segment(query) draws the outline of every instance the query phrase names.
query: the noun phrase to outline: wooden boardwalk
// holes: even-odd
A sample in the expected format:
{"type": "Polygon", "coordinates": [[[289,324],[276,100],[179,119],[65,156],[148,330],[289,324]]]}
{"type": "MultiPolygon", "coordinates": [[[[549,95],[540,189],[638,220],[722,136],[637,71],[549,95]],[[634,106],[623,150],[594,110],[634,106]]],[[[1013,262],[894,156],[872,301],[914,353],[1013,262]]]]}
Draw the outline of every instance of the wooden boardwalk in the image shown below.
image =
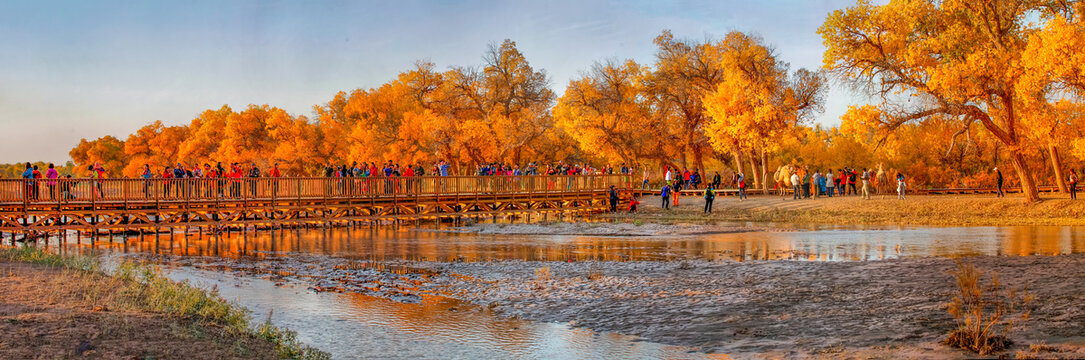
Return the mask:
{"type": "Polygon", "coordinates": [[[142,179],[5,180],[0,180],[0,232],[15,233],[79,230],[84,231],[123,231],[156,232],[162,229],[185,227],[216,229],[253,226],[271,227],[341,224],[364,221],[431,219],[491,216],[516,214],[605,211],[609,186],[614,185],[628,197],[632,177],[624,175],[578,175],[574,176],[401,177],[341,178],[142,179]]]}
{"type": "MultiPolygon", "coordinates": [[[[0,180],[0,233],[39,233],[75,231],[107,231],[158,232],[164,229],[193,227],[215,231],[232,228],[325,225],[344,225],[361,222],[431,219],[560,213],[598,212],[607,209],[607,191],[612,185],[619,189],[623,203],[632,196],[659,196],[659,189],[642,189],[638,177],[626,175],[578,175],[574,176],[486,176],[332,178],[150,179],[0,180]]],[[[949,188],[945,189],[910,189],[909,194],[992,194],[994,188],[949,188]]],[[[684,190],[679,196],[702,196],[702,190],[684,190]]],[[[736,189],[720,189],[719,196],[736,196],[736,189]]],[[[1040,186],[1042,192],[1058,191],[1054,186],[1040,186]]],[[[763,195],[759,189],[749,189],[749,195],[763,195]]],[[[1018,188],[1006,188],[1006,193],[1019,192],[1018,188]]]]}

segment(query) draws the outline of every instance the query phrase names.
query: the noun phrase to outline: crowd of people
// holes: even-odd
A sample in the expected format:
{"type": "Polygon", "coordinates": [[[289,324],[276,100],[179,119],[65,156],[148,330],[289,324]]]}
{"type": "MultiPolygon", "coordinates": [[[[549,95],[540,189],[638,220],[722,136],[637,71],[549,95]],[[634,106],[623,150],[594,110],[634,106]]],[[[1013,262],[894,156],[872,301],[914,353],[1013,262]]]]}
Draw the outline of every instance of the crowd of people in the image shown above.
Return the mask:
{"type": "MultiPolygon", "coordinates": [[[[784,189],[791,189],[791,198],[796,200],[823,197],[860,196],[868,200],[874,191],[880,190],[884,193],[894,186],[898,199],[905,200],[908,187],[906,175],[896,171],[892,178],[879,165],[877,169],[855,169],[847,167],[825,171],[804,167],[784,166],[787,170],[781,177],[778,171],[772,190],[784,194],[784,189]]],[[[242,178],[279,178],[285,175],[276,162],[266,172],[255,163],[237,163],[225,164],[218,162],[213,165],[209,163],[185,165],[181,163],[165,166],[156,171],[148,164],[143,166],[139,179],[235,179],[228,182],[220,182],[218,188],[219,195],[239,196],[244,191],[256,192],[256,185],[246,186],[242,178]]],[[[705,200],[705,212],[711,212],[713,202],[719,191],[726,187],[737,190],[738,201],[747,200],[748,180],[742,171],[732,171],[725,181],[718,170],[713,172],[665,166],[661,174],[661,204],[664,209],[679,205],[679,196],[683,191],[700,190],[705,200]]],[[[638,170],[623,163],[617,168],[607,165],[598,168],[585,164],[559,162],[540,165],[533,161],[523,166],[498,162],[477,164],[472,172],[460,171],[474,176],[593,175],[621,174],[630,176],[622,182],[630,187],[638,181],[642,190],[651,189],[654,178],[648,168],[638,170]],[[639,181],[633,178],[640,174],[639,181]]],[[[383,163],[367,162],[338,165],[325,163],[319,172],[320,176],[337,178],[450,176],[452,165],[440,159],[429,167],[418,164],[402,166],[391,161],[383,163]]],[[[52,163],[43,169],[27,162],[22,178],[28,180],[25,193],[30,200],[43,199],[43,189],[51,201],[60,198],[74,198],[71,182],[57,181],[63,179],[71,179],[72,175],[61,175],[52,163]]],[[[99,162],[86,167],[85,178],[91,180],[90,190],[100,196],[104,195],[100,179],[107,178],[107,172],[99,162]]],[[[161,186],[163,193],[186,196],[200,189],[163,182],[161,186]]],[[[1071,199],[1076,199],[1077,173],[1071,169],[1066,177],[1071,199]]],[[[994,168],[997,196],[1003,197],[1003,176],[999,169],[994,168]]],[[[145,196],[155,190],[149,182],[144,185],[145,196]]],[[[634,210],[639,202],[634,199],[628,210],[634,210]]],[[[611,204],[611,209],[616,210],[616,204],[611,204]]],[[[276,183],[273,191],[279,191],[276,183]]],[[[210,189],[202,189],[210,195],[210,189]]]]}
{"type": "MultiPolygon", "coordinates": [[[[56,169],[54,164],[50,163],[47,165],[47,169],[43,175],[38,166],[30,163],[26,163],[26,169],[21,175],[23,179],[28,179],[26,186],[25,193],[30,200],[34,200],[41,199],[41,188],[40,184],[43,178],[51,200],[57,200],[57,187],[60,174],[56,169]]],[[[70,194],[70,190],[66,189],[68,186],[62,184],[61,192],[61,196],[67,196],[64,194],[70,194]]],[[[65,178],[72,178],[68,174],[65,178]]],[[[93,166],[90,170],[93,172],[93,166]]]]}
{"type": "MultiPolygon", "coordinates": [[[[188,164],[178,163],[157,168],[145,163],[136,178],[146,180],[160,180],[143,182],[143,195],[147,197],[157,194],[182,197],[197,194],[239,197],[243,193],[256,195],[258,187],[254,180],[258,178],[279,178],[285,175],[276,162],[266,171],[256,163],[218,163],[188,164]],[[186,183],[171,181],[182,179],[219,179],[219,181],[186,183]]],[[[408,178],[427,176],[450,176],[452,165],[442,159],[427,167],[420,164],[400,165],[390,160],[385,163],[367,162],[338,165],[326,163],[318,168],[316,176],[328,178],[358,178],[383,177],[391,181],[382,191],[402,190],[418,183],[408,178]],[[406,178],[402,180],[390,180],[397,177],[406,178]]],[[[521,166],[495,162],[478,164],[472,172],[462,172],[474,176],[590,175],[633,174],[634,168],[623,164],[617,169],[609,165],[597,168],[584,164],[557,162],[541,166],[534,162],[521,166]]],[[[26,170],[21,177],[28,180],[24,192],[29,200],[41,200],[42,178],[52,200],[57,200],[57,179],[62,178],[52,163],[48,165],[48,171],[41,172],[36,164],[26,163],[26,170]]],[[[79,178],[80,183],[89,179],[90,189],[101,198],[105,196],[100,179],[108,178],[106,170],[99,162],[88,166],[84,177],[79,178]]],[[[60,182],[62,196],[70,199],[75,197],[70,182],[60,182]]],[[[329,190],[354,191],[354,182],[345,182],[329,190]]],[[[278,193],[278,182],[270,182],[273,192],[278,193]]],[[[631,185],[633,179],[626,179],[624,183],[631,185]]],[[[79,190],[84,196],[87,190],[79,190]]],[[[73,175],[63,177],[70,179],[73,175]]]]}
{"type": "MultiPolygon", "coordinates": [[[[835,171],[830,170],[823,172],[819,169],[811,171],[804,168],[790,174],[789,182],[792,187],[792,199],[799,199],[817,198],[823,196],[829,197],[850,195],[861,196],[865,199],[869,199],[876,186],[885,187],[890,186],[884,170],[866,169],[858,170],[845,167],[835,171]]],[[[905,199],[907,188],[906,178],[903,173],[897,172],[894,177],[898,199],[905,199]]]]}
{"type": "MultiPolygon", "coordinates": [[[[858,196],[868,199],[875,190],[874,185],[885,187],[890,185],[882,168],[857,170],[848,167],[823,172],[819,169],[798,168],[788,167],[786,172],[772,188],[782,195],[786,185],[791,191],[794,200],[823,197],[858,196]]],[[[703,184],[704,213],[711,213],[714,200],[718,193],[725,185],[736,190],[739,202],[748,199],[747,192],[748,187],[746,175],[740,171],[731,172],[726,185],[718,171],[714,172],[709,181],[705,182],[705,175],[699,169],[678,171],[667,166],[663,170],[663,183],[661,189],[661,208],[666,209],[679,205],[680,194],[685,190],[698,190],[703,184]]],[[[908,186],[904,173],[897,172],[893,178],[898,199],[905,200],[908,186]]],[[[646,171],[642,189],[649,189],[649,179],[646,171]]],[[[1071,172],[1071,183],[1076,183],[1076,175],[1071,172]]],[[[999,173],[999,190],[1001,194],[1001,173],[999,173]]]]}

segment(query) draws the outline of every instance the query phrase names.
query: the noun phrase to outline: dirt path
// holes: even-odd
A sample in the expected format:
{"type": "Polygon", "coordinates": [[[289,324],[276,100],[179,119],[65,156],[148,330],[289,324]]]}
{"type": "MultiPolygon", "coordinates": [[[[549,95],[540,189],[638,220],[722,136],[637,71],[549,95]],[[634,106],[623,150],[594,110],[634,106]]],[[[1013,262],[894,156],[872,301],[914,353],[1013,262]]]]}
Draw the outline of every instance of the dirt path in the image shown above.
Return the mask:
{"type": "Polygon", "coordinates": [[[64,358],[139,359],[228,359],[277,358],[278,354],[271,343],[251,336],[232,334],[223,329],[164,314],[112,307],[107,295],[119,288],[108,278],[103,276],[30,264],[0,261],[0,335],[0,359],[64,358]]]}

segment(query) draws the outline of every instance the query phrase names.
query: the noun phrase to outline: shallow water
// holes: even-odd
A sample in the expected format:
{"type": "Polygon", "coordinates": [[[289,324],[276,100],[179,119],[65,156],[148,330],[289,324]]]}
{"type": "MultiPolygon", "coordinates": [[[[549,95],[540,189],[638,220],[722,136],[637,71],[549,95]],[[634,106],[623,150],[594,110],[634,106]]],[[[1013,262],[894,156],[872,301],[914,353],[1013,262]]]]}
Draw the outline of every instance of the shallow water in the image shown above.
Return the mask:
{"type": "Polygon", "coordinates": [[[715,356],[693,352],[685,348],[640,341],[635,337],[609,333],[600,333],[564,325],[498,318],[484,310],[446,298],[428,297],[418,304],[401,303],[382,298],[355,294],[315,293],[295,284],[278,285],[272,281],[181,267],[171,267],[166,269],[171,278],[188,280],[206,287],[215,286],[224,298],[235,301],[252,310],[255,321],[264,321],[270,312],[273,324],[298,331],[300,341],[331,353],[337,359],[365,358],[460,359],[690,359],[711,358],[715,356]]]}
{"type": "MultiPolygon", "coordinates": [[[[703,259],[710,260],[779,260],[834,261],[874,260],[902,257],[996,255],[1053,255],[1085,252],[1085,227],[1023,226],[1019,227],[921,227],[836,228],[799,231],[725,233],[698,235],[664,236],[486,235],[428,230],[377,228],[262,232],[215,237],[190,234],[147,236],[109,242],[99,240],[93,247],[114,249],[121,252],[135,252],[187,256],[243,257],[282,256],[288,254],[326,255],[367,260],[452,261],[524,260],[535,261],[573,261],[596,260],[606,261],[703,259]]],[[[91,246],[85,239],[78,249],[91,246]]]]}

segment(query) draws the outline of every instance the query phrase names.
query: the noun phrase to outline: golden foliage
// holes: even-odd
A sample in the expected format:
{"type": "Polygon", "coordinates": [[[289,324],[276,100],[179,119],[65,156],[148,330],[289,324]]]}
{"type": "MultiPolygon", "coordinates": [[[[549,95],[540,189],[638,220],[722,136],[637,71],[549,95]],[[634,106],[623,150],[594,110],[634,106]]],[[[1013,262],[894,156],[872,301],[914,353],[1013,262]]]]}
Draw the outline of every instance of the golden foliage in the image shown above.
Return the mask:
{"type": "Polygon", "coordinates": [[[120,172],[128,162],[128,156],[125,152],[125,143],[112,136],[105,136],[98,139],[90,141],[82,138],[78,145],[69,152],[69,154],[76,165],[76,170],[72,172],[74,177],[88,176],[87,167],[97,163],[103,167],[106,171],[107,176],[116,177],[121,177],[120,172]]]}
{"type": "Polygon", "coordinates": [[[620,63],[612,61],[593,65],[590,72],[581,78],[570,81],[565,93],[559,100],[553,111],[557,126],[574,139],[580,148],[611,163],[640,164],[650,160],[665,162],[676,157],[678,150],[664,141],[667,137],[661,135],[665,126],[661,119],[646,99],[646,89],[642,81],[647,69],[631,60],[620,63]]]}
{"type": "Polygon", "coordinates": [[[704,99],[707,114],[712,118],[708,124],[708,136],[717,151],[725,152],[735,147],[746,150],[774,150],[785,135],[790,135],[811,114],[820,109],[825,80],[820,74],[804,69],[799,70],[789,77],[787,64],[777,60],[772,50],[763,44],[763,40],[740,32],[732,32],[718,45],[723,79],[713,92],[707,94],[704,99]]]}
{"type": "Polygon", "coordinates": [[[1031,100],[1018,94],[1017,88],[1027,67],[1023,66],[1030,36],[1036,29],[1030,15],[1045,10],[1042,2],[986,0],[893,0],[884,5],[875,5],[867,0],[859,0],[853,7],[832,12],[818,31],[827,49],[824,55],[825,68],[885,99],[880,107],[889,121],[889,128],[894,129],[908,122],[927,120],[936,115],[963,118],[967,124],[977,122],[1005,146],[1029,201],[1039,199],[1026,162],[1024,149],[1030,145],[1029,128],[1039,125],[1021,113],[1031,100]]]}

